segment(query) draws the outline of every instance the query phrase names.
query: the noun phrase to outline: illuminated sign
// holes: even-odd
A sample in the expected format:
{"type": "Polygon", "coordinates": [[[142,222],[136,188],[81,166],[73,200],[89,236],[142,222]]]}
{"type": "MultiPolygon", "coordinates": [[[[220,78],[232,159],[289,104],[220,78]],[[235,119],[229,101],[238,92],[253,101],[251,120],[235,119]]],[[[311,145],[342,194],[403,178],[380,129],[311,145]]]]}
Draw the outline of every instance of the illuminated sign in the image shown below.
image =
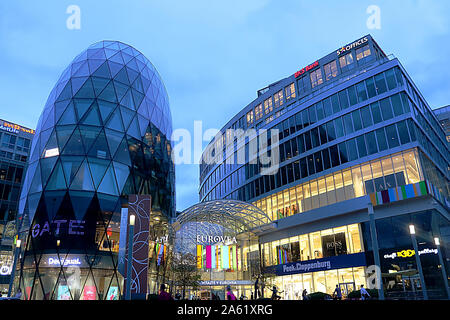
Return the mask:
{"type": "Polygon", "coordinates": [[[26,133],[35,134],[35,130],[26,128],[16,124],[10,123],[6,121],[1,121],[0,124],[0,129],[6,131],[13,133],[19,133],[19,131],[25,132],[26,133]]]}
{"type": "Polygon", "coordinates": [[[197,243],[223,243],[228,244],[233,243],[237,243],[236,237],[222,236],[207,236],[197,235],[197,243]]]}
{"type": "MultiPolygon", "coordinates": [[[[68,223],[68,235],[84,235],[84,227],[85,221],[79,220],[55,220],[51,223],[57,226],[55,230],[54,235],[59,235],[61,227],[62,226],[68,223]]],[[[50,234],[50,224],[47,220],[42,227],[37,223],[32,227],[32,231],[31,233],[33,238],[39,237],[46,233],[50,234]]]]}
{"type": "Polygon", "coordinates": [[[77,266],[81,265],[81,262],[79,258],[67,259],[59,259],[56,257],[52,257],[48,259],[48,265],[51,266],[60,266],[62,265],[63,267],[72,266],[77,266]]]}
{"type": "Polygon", "coordinates": [[[302,75],[306,72],[311,70],[316,67],[319,66],[319,62],[317,61],[315,61],[315,62],[301,69],[294,74],[296,78],[302,75]]]}
{"type": "Polygon", "coordinates": [[[58,156],[59,154],[59,148],[52,148],[54,149],[49,149],[45,151],[44,159],[45,158],[51,157],[55,156],[58,156]]]}
{"type": "Polygon", "coordinates": [[[363,44],[367,42],[368,40],[368,38],[366,37],[364,37],[348,45],[343,47],[338,50],[337,51],[337,55],[339,55],[342,53],[346,52],[363,44]]]}
{"type": "MultiPolygon", "coordinates": [[[[389,254],[385,254],[383,257],[386,259],[404,258],[408,258],[413,256],[415,255],[415,251],[410,249],[407,249],[396,252],[393,252],[389,254]]],[[[437,249],[432,249],[426,248],[422,250],[419,250],[419,255],[426,254],[438,254],[437,249]]]]}
{"type": "Polygon", "coordinates": [[[9,275],[11,274],[11,270],[12,268],[8,265],[4,265],[0,267],[0,275],[9,275]]]}

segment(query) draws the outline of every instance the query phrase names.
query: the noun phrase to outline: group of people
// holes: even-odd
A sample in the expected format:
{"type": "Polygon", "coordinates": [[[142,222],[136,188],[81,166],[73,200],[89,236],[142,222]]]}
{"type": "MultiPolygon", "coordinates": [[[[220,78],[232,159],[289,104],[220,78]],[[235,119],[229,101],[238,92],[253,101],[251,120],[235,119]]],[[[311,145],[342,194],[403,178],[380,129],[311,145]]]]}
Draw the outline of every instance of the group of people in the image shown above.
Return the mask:
{"type": "MultiPolygon", "coordinates": [[[[167,292],[164,284],[161,284],[160,291],[158,296],[158,300],[174,300],[171,294],[167,292]]],[[[280,300],[282,296],[278,295],[284,291],[278,291],[277,287],[273,286],[270,290],[272,291],[271,300],[280,300]]],[[[341,286],[337,285],[333,293],[333,299],[342,300],[342,292],[340,287],[341,286]]],[[[361,285],[360,290],[361,300],[365,300],[370,299],[370,295],[363,285],[361,285]]],[[[237,300],[237,299],[229,285],[226,288],[226,300],[237,300]]],[[[305,288],[302,293],[302,299],[307,300],[309,299],[307,290],[305,288]]],[[[252,299],[257,299],[258,295],[258,289],[255,284],[256,291],[254,296],[252,292],[252,299]]],[[[212,293],[211,298],[213,300],[220,300],[219,296],[212,293]]],[[[179,300],[182,298],[178,291],[175,296],[175,300],[179,300]]],[[[247,298],[242,294],[238,300],[243,300],[247,298]]]]}

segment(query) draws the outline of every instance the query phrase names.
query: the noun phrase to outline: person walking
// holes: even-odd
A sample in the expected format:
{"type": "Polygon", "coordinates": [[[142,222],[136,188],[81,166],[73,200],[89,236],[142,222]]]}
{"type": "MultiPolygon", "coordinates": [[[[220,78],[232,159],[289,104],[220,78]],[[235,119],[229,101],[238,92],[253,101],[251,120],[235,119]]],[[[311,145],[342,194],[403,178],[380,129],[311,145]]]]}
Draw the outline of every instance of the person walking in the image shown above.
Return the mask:
{"type": "Polygon", "coordinates": [[[166,288],[164,284],[161,284],[160,288],[160,292],[158,296],[158,300],[163,301],[165,301],[174,300],[170,293],[166,292],[165,290],[166,288]]]}
{"type": "Polygon", "coordinates": [[[230,286],[228,285],[226,289],[227,291],[226,296],[226,300],[236,300],[236,298],[232,291],[230,286]]]}
{"type": "Polygon", "coordinates": [[[302,299],[304,300],[308,300],[307,291],[305,288],[302,293],[302,299]]]}
{"type": "Polygon", "coordinates": [[[370,298],[370,295],[364,287],[364,285],[361,285],[360,293],[361,297],[361,300],[366,300],[370,298]]]}
{"type": "Polygon", "coordinates": [[[336,287],[333,294],[335,299],[338,300],[342,300],[342,293],[340,288],[339,285],[336,285],[336,287]]]}
{"type": "MultiPolygon", "coordinates": [[[[272,290],[271,288],[272,294],[272,295],[271,299],[274,300],[280,300],[281,298],[282,297],[277,294],[278,292],[277,288],[275,287],[277,286],[273,286],[272,290]]],[[[281,293],[284,291],[279,292],[281,293]]]]}

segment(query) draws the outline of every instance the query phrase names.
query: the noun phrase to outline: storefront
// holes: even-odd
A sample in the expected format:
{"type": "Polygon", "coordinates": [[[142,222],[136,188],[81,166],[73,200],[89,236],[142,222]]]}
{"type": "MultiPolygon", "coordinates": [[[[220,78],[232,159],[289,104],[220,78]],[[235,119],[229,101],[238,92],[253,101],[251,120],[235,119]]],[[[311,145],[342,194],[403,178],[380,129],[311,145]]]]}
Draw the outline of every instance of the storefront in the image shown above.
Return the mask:
{"type": "Polygon", "coordinates": [[[266,284],[264,295],[271,296],[271,286],[276,286],[281,293],[282,299],[296,300],[301,298],[304,289],[307,293],[320,292],[333,294],[337,284],[345,296],[351,291],[359,289],[362,284],[366,285],[365,274],[366,259],[359,224],[352,224],[282,239],[262,244],[262,254],[266,273],[274,275],[269,289],[266,284]]]}

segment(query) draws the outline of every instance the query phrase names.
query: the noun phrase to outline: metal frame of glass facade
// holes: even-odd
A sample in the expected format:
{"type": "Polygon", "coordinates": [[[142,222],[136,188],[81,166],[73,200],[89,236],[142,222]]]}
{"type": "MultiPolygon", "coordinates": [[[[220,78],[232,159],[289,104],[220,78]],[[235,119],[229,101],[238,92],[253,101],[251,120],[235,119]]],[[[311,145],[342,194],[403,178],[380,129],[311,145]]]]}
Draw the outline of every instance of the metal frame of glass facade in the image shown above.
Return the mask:
{"type": "Polygon", "coordinates": [[[117,41],[102,41],[92,45],[75,58],[64,71],[50,94],[39,120],[32,144],[30,161],[21,196],[19,212],[23,231],[19,236],[25,244],[21,268],[19,285],[26,299],[103,299],[113,291],[121,295],[123,278],[117,271],[118,235],[120,226],[121,206],[126,203],[128,194],[151,194],[152,213],[169,219],[175,215],[174,167],[171,156],[172,148],[170,138],[172,130],[171,117],[167,93],[159,74],[149,60],[133,47],[117,41]]]}

